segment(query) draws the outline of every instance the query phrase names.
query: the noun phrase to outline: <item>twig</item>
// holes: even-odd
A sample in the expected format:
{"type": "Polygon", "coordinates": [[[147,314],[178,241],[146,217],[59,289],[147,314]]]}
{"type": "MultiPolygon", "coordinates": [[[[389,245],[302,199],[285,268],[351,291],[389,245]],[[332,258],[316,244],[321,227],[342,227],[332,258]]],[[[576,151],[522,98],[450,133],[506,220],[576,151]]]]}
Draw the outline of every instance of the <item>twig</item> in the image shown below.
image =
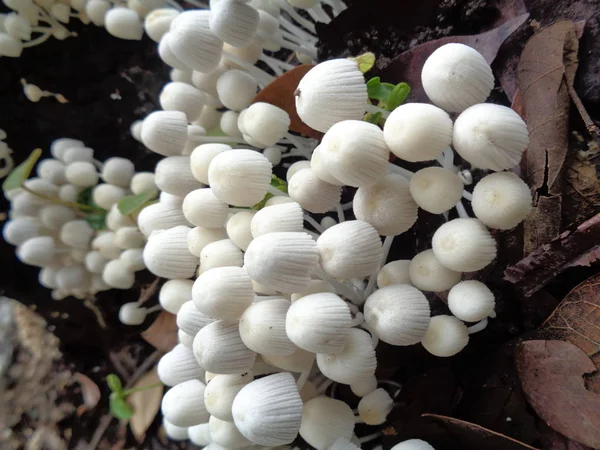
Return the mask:
{"type": "Polygon", "coordinates": [[[151,284],[142,288],[138,302],[141,305],[148,301],[155,295],[158,288],[158,284],[160,283],[161,278],[157,277],[151,284]]]}
{"type": "Polygon", "coordinates": [[[118,357],[114,352],[110,351],[109,354],[109,358],[111,361],[115,369],[118,373],[121,379],[128,379],[130,374],[128,372],[122,364],[118,358],[118,357]]]}

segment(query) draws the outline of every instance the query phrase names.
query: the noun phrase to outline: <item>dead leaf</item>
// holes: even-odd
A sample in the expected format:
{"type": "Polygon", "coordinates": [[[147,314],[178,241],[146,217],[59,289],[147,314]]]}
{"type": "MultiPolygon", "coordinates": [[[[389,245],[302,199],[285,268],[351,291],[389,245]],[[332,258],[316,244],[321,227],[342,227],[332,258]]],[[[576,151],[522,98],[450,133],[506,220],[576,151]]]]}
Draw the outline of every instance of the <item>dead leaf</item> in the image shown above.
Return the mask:
{"type": "Polygon", "coordinates": [[[578,43],[574,22],[563,20],[543,29],[528,41],[521,55],[521,59],[517,68],[517,80],[523,99],[523,103],[530,135],[530,142],[522,163],[522,173],[534,196],[536,207],[533,212],[524,222],[525,236],[525,254],[529,253],[559,234],[562,214],[560,202],[563,189],[562,177],[564,164],[568,148],[569,87],[573,83],[578,61],[577,56],[578,43]],[[537,203],[542,197],[547,197],[541,206],[537,203]]]}
{"type": "Polygon", "coordinates": [[[503,42],[528,19],[529,14],[522,14],[489,31],[477,35],[461,36],[450,36],[422,44],[400,54],[384,69],[381,75],[382,80],[393,82],[403,81],[409,84],[411,88],[411,93],[408,100],[413,102],[428,101],[421,83],[421,71],[426,59],[438,48],[448,43],[460,43],[471,46],[483,54],[487,62],[491,64],[503,42]]]}
{"type": "Polygon", "coordinates": [[[291,121],[290,130],[305,136],[320,140],[324,136],[321,132],[314,130],[303,122],[296,111],[294,91],[295,92],[300,81],[304,76],[314,65],[308,64],[304,64],[298,66],[282,75],[266,86],[255,96],[252,103],[263,102],[277,106],[288,113],[291,121]]]}
{"type": "Polygon", "coordinates": [[[579,223],[590,217],[600,210],[600,181],[596,167],[600,163],[600,159],[597,155],[589,160],[581,154],[584,152],[571,152],[567,156],[567,160],[565,172],[565,186],[564,188],[565,200],[563,207],[563,217],[572,223],[579,223]]]}
{"type": "MultiPolygon", "coordinates": [[[[129,422],[131,430],[138,442],[142,442],[149,427],[152,423],[160,407],[165,386],[161,385],[151,389],[131,394],[128,399],[134,410],[134,414],[131,418],[129,422]]],[[[161,383],[156,368],[142,376],[132,388],[136,388],[161,383]]]]}
{"type": "Polygon", "coordinates": [[[547,244],[542,246],[515,264],[507,268],[504,273],[504,279],[514,284],[521,294],[528,297],[535,293],[573,263],[589,252],[600,244],[600,215],[597,215],[577,227],[570,228],[547,244]]]}
{"type": "Polygon", "coordinates": [[[600,396],[586,389],[583,376],[596,371],[594,364],[580,348],[568,342],[535,340],[523,342],[517,350],[516,362],[523,389],[529,402],[538,415],[552,428],[571,439],[593,448],[600,448],[600,396]]]}
{"type": "Polygon", "coordinates": [[[536,448],[514,439],[483,427],[476,424],[445,416],[434,414],[423,414],[423,417],[431,418],[442,425],[446,430],[450,434],[460,442],[462,448],[475,448],[479,449],[484,448],[488,450],[537,450],[536,448]]]}
{"type": "Polygon", "coordinates": [[[162,311],[158,316],[153,323],[148,329],[141,333],[141,337],[157,349],[165,353],[171,350],[178,342],[178,328],[176,324],[176,316],[166,311],[162,311]]]}
{"type": "Polygon", "coordinates": [[[83,404],[78,407],[77,411],[77,415],[80,416],[87,411],[93,409],[98,403],[101,397],[101,393],[99,388],[97,384],[88,377],[81,373],[77,372],[73,374],[74,380],[81,386],[81,390],[83,398],[83,404]]]}
{"type": "Polygon", "coordinates": [[[542,422],[539,424],[540,428],[540,439],[542,443],[542,447],[545,449],[556,450],[594,450],[589,447],[569,439],[552,429],[545,423],[542,422]]]}

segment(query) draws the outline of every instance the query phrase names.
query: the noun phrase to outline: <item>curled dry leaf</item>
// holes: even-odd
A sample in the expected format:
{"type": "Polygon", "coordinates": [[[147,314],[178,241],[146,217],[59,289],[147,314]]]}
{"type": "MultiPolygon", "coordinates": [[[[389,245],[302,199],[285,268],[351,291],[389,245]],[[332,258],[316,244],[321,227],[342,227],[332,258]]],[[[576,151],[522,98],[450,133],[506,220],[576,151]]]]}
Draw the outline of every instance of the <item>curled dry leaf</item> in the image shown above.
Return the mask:
{"type": "Polygon", "coordinates": [[[176,316],[166,311],[162,311],[150,327],[141,334],[142,338],[156,348],[156,349],[166,353],[172,349],[178,342],[178,328],[176,322],[176,316]]]}
{"type": "Polygon", "coordinates": [[[600,395],[586,389],[584,375],[596,372],[596,367],[582,349],[568,342],[535,340],[522,343],[517,350],[516,362],[523,389],[529,402],[537,413],[550,427],[571,439],[593,448],[600,448],[600,395]]]}
{"type": "MultiPolygon", "coordinates": [[[[131,430],[138,442],[142,442],[149,427],[152,423],[160,407],[164,389],[163,384],[150,389],[134,393],[128,396],[128,400],[135,411],[129,422],[131,430]]],[[[161,383],[158,377],[156,368],[155,368],[143,376],[135,384],[132,389],[161,383]]]]}
{"type": "Polygon", "coordinates": [[[77,414],[80,415],[84,413],[89,410],[93,409],[98,403],[101,397],[101,393],[99,388],[97,384],[88,377],[81,373],[77,372],[73,374],[74,380],[81,386],[81,390],[83,398],[83,404],[77,410],[77,414]]]}

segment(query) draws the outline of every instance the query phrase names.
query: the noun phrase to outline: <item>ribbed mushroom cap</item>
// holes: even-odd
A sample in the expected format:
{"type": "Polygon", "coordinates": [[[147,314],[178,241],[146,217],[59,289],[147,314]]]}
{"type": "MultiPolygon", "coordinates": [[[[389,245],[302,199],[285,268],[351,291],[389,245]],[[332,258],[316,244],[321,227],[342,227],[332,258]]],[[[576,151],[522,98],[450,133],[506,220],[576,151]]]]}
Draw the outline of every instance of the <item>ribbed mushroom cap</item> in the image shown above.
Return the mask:
{"type": "Polygon", "coordinates": [[[259,21],[259,14],[257,10],[251,6],[245,3],[233,0],[222,0],[218,2],[212,2],[211,8],[211,13],[209,22],[211,31],[224,42],[236,47],[242,47],[246,45],[255,37],[259,21]]]}
{"type": "Polygon", "coordinates": [[[230,375],[215,375],[208,384],[204,392],[204,403],[209,413],[214,416],[222,420],[233,422],[232,407],[233,402],[236,396],[243,387],[254,380],[253,374],[250,371],[245,373],[230,375]]]}
{"type": "Polygon", "coordinates": [[[253,217],[251,223],[251,230],[253,238],[272,232],[299,232],[303,231],[303,211],[299,204],[295,202],[290,202],[282,204],[269,206],[260,209],[253,217]]]}
{"type": "Polygon", "coordinates": [[[183,156],[172,156],[164,158],[158,163],[155,169],[155,183],[160,190],[172,195],[184,198],[191,191],[205,187],[194,176],[191,170],[190,163],[190,156],[183,156]]]}
{"type": "Polygon", "coordinates": [[[430,167],[419,170],[415,173],[410,180],[409,185],[410,193],[416,204],[423,209],[434,214],[440,214],[450,209],[456,205],[461,198],[464,186],[460,179],[454,172],[440,167],[430,167]]]}
{"type": "Polygon", "coordinates": [[[194,225],[206,228],[223,228],[227,220],[229,212],[229,206],[214,195],[213,191],[209,188],[201,188],[192,191],[185,196],[182,206],[183,213],[187,220],[194,225]]]}
{"type": "Polygon", "coordinates": [[[169,390],[164,396],[161,405],[161,410],[164,418],[174,425],[182,427],[188,427],[206,422],[210,416],[204,404],[204,399],[205,385],[200,381],[195,379],[183,382],[178,384],[169,390]]]}
{"type": "Polygon", "coordinates": [[[212,318],[200,313],[194,305],[193,301],[189,300],[182,305],[177,313],[176,323],[179,328],[190,335],[195,336],[202,328],[215,320],[212,318]]]}
{"type": "Polygon", "coordinates": [[[452,356],[458,353],[468,344],[469,338],[468,330],[464,323],[454,316],[442,315],[432,317],[426,333],[421,342],[427,351],[436,356],[443,357],[447,357],[452,356]]]}
{"type": "Polygon", "coordinates": [[[349,441],[353,436],[355,421],[354,415],[350,407],[344,402],[327,397],[321,396],[309,400],[304,406],[304,412],[302,416],[302,423],[300,429],[300,434],[305,441],[318,450],[324,450],[329,448],[337,439],[341,437],[349,441]]]}
{"type": "Polygon", "coordinates": [[[410,283],[420,290],[438,292],[445,291],[451,288],[459,282],[463,273],[451,270],[441,264],[435,256],[434,252],[430,249],[419,253],[411,260],[409,268],[410,283]]]}
{"type": "Polygon", "coordinates": [[[454,286],[448,294],[448,306],[453,315],[462,320],[469,322],[474,322],[482,320],[489,316],[495,318],[495,300],[494,295],[486,285],[476,280],[466,280],[454,286]]]}
{"type": "Polygon", "coordinates": [[[246,346],[257,353],[271,355],[291,355],[298,348],[291,342],[286,333],[286,315],[290,306],[290,301],[283,298],[275,298],[277,299],[264,300],[254,303],[247,308],[240,317],[239,325],[239,329],[242,340],[246,346]]]}
{"type": "Polygon", "coordinates": [[[187,140],[187,119],[185,113],[178,111],[156,111],[147,116],[143,121],[141,133],[141,138],[144,145],[151,150],[165,156],[172,156],[181,154],[187,140]]]}
{"type": "Polygon", "coordinates": [[[341,190],[340,186],[336,186],[328,183],[319,178],[311,168],[301,168],[291,176],[288,181],[288,192],[291,199],[301,205],[303,209],[316,214],[324,213],[335,208],[340,201],[341,197],[341,190]]]}
{"type": "Polygon", "coordinates": [[[158,376],[162,383],[168,386],[174,386],[185,381],[196,379],[203,379],[205,371],[198,364],[192,351],[181,344],[178,344],[169,352],[164,355],[159,361],[157,367],[158,376]]]}
{"type": "Polygon", "coordinates": [[[144,250],[143,256],[146,267],[153,273],[158,276],[166,278],[189,278],[193,276],[196,270],[198,263],[198,259],[191,254],[187,247],[187,235],[190,229],[189,227],[181,226],[177,226],[167,230],[157,231],[150,236],[144,250]]]}

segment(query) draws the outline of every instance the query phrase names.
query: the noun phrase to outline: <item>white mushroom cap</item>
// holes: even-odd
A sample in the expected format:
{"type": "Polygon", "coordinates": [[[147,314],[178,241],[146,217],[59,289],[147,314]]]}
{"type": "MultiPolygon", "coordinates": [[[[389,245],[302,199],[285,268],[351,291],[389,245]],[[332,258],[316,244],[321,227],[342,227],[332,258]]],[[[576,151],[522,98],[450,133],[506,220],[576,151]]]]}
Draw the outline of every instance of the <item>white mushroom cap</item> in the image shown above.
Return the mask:
{"type": "Polygon", "coordinates": [[[90,242],[95,234],[95,232],[85,220],[72,220],[65,223],[60,229],[60,239],[64,244],[77,249],[87,250],[90,246],[90,242]]]}
{"type": "Polygon", "coordinates": [[[304,232],[277,232],[262,235],[254,239],[250,244],[244,256],[245,267],[252,279],[257,282],[281,292],[290,293],[304,290],[309,285],[310,275],[319,263],[319,253],[317,245],[310,235],[304,232]]]}
{"type": "Polygon", "coordinates": [[[165,156],[172,156],[181,154],[187,140],[187,129],[188,125],[186,116],[183,112],[177,111],[156,111],[147,116],[143,121],[141,133],[141,138],[144,145],[151,150],[165,156]]]}
{"type": "Polygon", "coordinates": [[[177,57],[176,57],[171,48],[172,44],[173,34],[169,31],[164,34],[161,38],[158,48],[158,52],[160,57],[164,63],[172,67],[177,69],[187,71],[192,69],[177,57]]]}
{"type": "Polygon", "coordinates": [[[141,40],[144,33],[143,25],[139,15],[133,10],[126,8],[119,8],[115,7],[107,11],[104,18],[105,23],[105,27],[110,34],[118,38],[128,40],[141,40]]]}
{"type": "Polygon", "coordinates": [[[204,187],[194,176],[191,170],[190,163],[190,156],[170,156],[162,159],[155,167],[155,183],[160,190],[179,197],[184,197],[190,192],[196,189],[204,187]]]}
{"type": "Polygon", "coordinates": [[[57,159],[49,158],[40,161],[37,166],[36,171],[40,178],[49,182],[56,185],[61,185],[67,182],[65,175],[65,166],[62,162],[57,159]]]}
{"type": "Polygon", "coordinates": [[[400,106],[393,111],[386,120],[383,131],[386,144],[397,157],[409,162],[429,161],[437,158],[451,144],[453,126],[452,121],[447,113],[438,107],[429,104],[419,103],[407,103],[400,106]]]}
{"type": "Polygon", "coordinates": [[[208,168],[213,158],[220,153],[227,150],[231,150],[231,146],[224,144],[210,143],[201,145],[195,148],[190,155],[190,163],[192,172],[195,178],[202,183],[209,184],[208,175],[208,168]]]}
{"type": "Polygon", "coordinates": [[[286,371],[300,373],[311,369],[315,360],[315,354],[299,348],[297,348],[293,354],[285,356],[277,355],[262,355],[265,362],[275,367],[277,367],[286,371]]]}
{"type": "Polygon", "coordinates": [[[189,192],[184,199],[182,206],[183,213],[187,220],[194,225],[206,228],[214,228],[219,229],[224,227],[228,217],[229,211],[229,206],[216,197],[211,188],[202,188],[189,192]]]}
{"type": "Polygon", "coordinates": [[[272,169],[271,163],[261,154],[255,151],[242,149],[223,152],[217,155],[212,159],[208,171],[209,184],[215,195],[224,202],[235,206],[250,207],[258,203],[263,199],[267,192],[271,181],[272,169]]]}
{"type": "Polygon", "coordinates": [[[212,440],[212,445],[217,445],[223,448],[236,449],[240,449],[247,448],[252,445],[252,442],[245,438],[240,432],[232,421],[224,421],[212,415],[209,420],[209,427],[212,440]]]}
{"type": "Polygon", "coordinates": [[[172,279],[163,284],[159,292],[158,299],[161,306],[167,311],[173,314],[177,314],[183,304],[192,299],[192,287],[194,282],[192,280],[184,279],[172,279]]]}
{"type": "Polygon", "coordinates": [[[94,25],[99,26],[103,26],[105,22],[104,19],[106,12],[113,7],[111,3],[105,0],[90,0],[86,3],[85,12],[94,25]]]}
{"type": "Polygon", "coordinates": [[[296,109],[303,122],[312,128],[322,132],[326,131],[335,124],[344,120],[361,120],[365,112],[368,100],[367,90],[363,74],[360,70],[357,63],[348,59],[334,59],[321,63],[314,67],[301,79],[295,92],[296,102],[296,109]]]}
{"type": "Polygon", "coordinates": [[[342,401],[333,399],[328,397],[321,396],[310,400],[304,405],[304,411],[302,415],[302,422],[300,428],[300,435],[311,446],[319,450],[327,450],[337,439],[341,437],[349,441],[353,437],[355,421],[354,415],[350,407],[342,401]]]}
{"type": "Polygon", "coordinates": [[[85,144],[81,141],[75,139],[67,138],[58,138],[51,143],[50,151],[52,156],[57,159],[62,161],[65,151],[69,148],[74,147],[85,147],[85,144]]]}
{"type": "Polygon", "coordinates": [[[451,288],[459,282],[463,273],[451,270],[441,264],[435,256],[433,250],[429,249],[418,254],[411,260],[409,268],[409,274],[412,285],[423,291],[429,291],[438,292],[445,291],[451,288]]]}
{"type": "Polygon", "coordinates": [[[171,279],[178,278],[182,279],[192,277],[196,270],[198,263],[198,259],[190,253],[187,247],[187,235],[190,229],[189,227],[181,226],[177,226],[166,230],[164,230],[153,233],[149,238],[144,249],[143,258],[147,268],[153,273],[158,276],[171,279]]]}
{"type": "Polygon", "coordinates": [[[353,327],[349,332],[343,350],[339,353],[334,354],[318,353],[316,359],[319,368],[322,373],[330,379],[337,382],[350,385],[373,376],[377,365],[376,355],[371,336],[365,331],[353,327]]]}
{"type": "Polygon", "coordinates": [[[324,292],[306,296],[294,302],[288,310],[286,318],[286,333],[290,340],[299,347],[309,352],[335,354],[343,351],[351,326],[351,316],[349,308],[345,301],[333,293],[324,292]]]}
{"type": "Polygon", "coordinates": [[[144,321],[147,315],[147,310],[137,302],[130,302],[122,305],[119,310],[119,319],[121,323],[128,325],[141,325],[144,321]]]}
{"type": "Polygon", "coordinates": [[[192,72],[192,84],[198,89],[214,97],[218,97],[218,93],[216,88],[217,82],[219,78],[228,68],[226,65],[221,63],[217,68],[210,72],[206,73],[195,71],[192,72]]]}
{"type": "Polygon", "coordinates": [[[256,212],[254,211],[241,211],[234,214],[227,220],[226,228],[228,236],[242,251],[246,251],[253,238],[251,231],[251,223],[256,212]]]}
{"type": "Polygon", "coordinates": [[[120,187],[110,184],[103,183],[96,185],[93,189],[92,194],[92,198],[95,204],[100,207],[106,210],[110,210],[112,206],[118,202],[122,198],[127,194],[126,190],[120,187]]]}
{"type": "Polygon", "coordinates": [[[203,379],[205,371],[198,364],[194,356],[194,352],[181,344],[177,344],[172,350],[164,355],[159,361],[157,367],[157,371],[160,381],[167,386],[174,386],[188,380],[199,379],[203,379]]]}
{"type": "Polygon", "coordinates": [[[495,300],[494,295],[488,287],[479,281],[473,280],[468,280],[459,283],[452,288],[448,295],[448,306],[453,315],[462,320],[469,322],[476,322],[484,319],[489,316],[495,318],[495,300]]]}
{"type": "Polygon", "coordinates": [[[66,292],[70,292],[74,294],[78,290],[85,291],[88,284],[88,275],[84,267],[80,264],[72,264],[63,267],[56,272],[56,283],[58,289],[66,292]]]}
{"type": "Polygon", "coordinates": [[[401,175],[389,173],[383,176],[373,185],[359,188],[356,192],[353,201],[353,208],[356,218],[367,222],[373,226],[381,236],[394,236],[409,230],[417,220],[418,208],[409,191],[409,183],[401,175]]]}
{"type": "Polygon", "coordinates": [[[418,439],[411,439],[399,443],[392,447],[391,450],[436,450],[430,444],[425,441],[418,439]]]}
{"type": "Polygon", "coordinates": [[[398,260],[396,261],[391,261],[383,266],[378,273],[377,278],[377,286],[380,288],[395,284],[405,284],[412,285],[409,274],[409,267],[412,260],[398,260]]]}
{"type": "Polygon", "coordinates": [[[316,241],[321,259],[320,263],[324,271],[335,278],[344,279],[367,276],[375,271],[381,262],[383,255],[381,240],[376,230],[369,224],[361,220],[353,220],[340,223],[324,231],[316,241]]]}
{"type": "MultiPolygon", "coordinates": [[[[311,168],[301,168],[291,176],[288,181],[288,190],[290,198],[298,203],[306,210],[313,213],[324,213],[334,208],[340,202],[341,196],[341,187],[332,185],[320,179],[311,168]]],[[[288,177],[290,171],[288,169],[288,177]]]]}
{"type": "Polygon", "coordinates": [[[143,248],[145,244],[146,240],[145,236],[140,231],[137,226],[125,226],[119,228],[115,233],[115,244],[120,248],[124,250],[128,249],[139,248],[143,248]]]}
{"type": "Polygon", "coordinates": [[[257,102],[249,106],[245,112],[243,120],[243,126],[245,133],[258,142],[263,144],[262,147],[269,147],[274,145],[285,136],[289,129],[291,121],[288,113],[284,110],[272,104],[261,102],[257,102]]]}
{"type": "Polygon", "coordinates": [[[208,244],[204,246],[200,253],[200,267],[202,273],[214,268],[227,267],[241,267],[244,262],[244,256],[241,250],[229,239],[222,239],[208,244]]]}
{"type": "Polygon", "coordinates": [[[214,321],[214,319],[203,314],[194,306],[193,300],[189,300],[181,305],[177,314],[176,323],[179,328],[188,334],[195,336],[198,332],[201,329],[205,326],[214,321]]]}
{"type": "Polygon", "coordinates": [[[243,387],[235,398],[232,408],[233,419],[238,429],[244,436],[255,444],[267,446],[275,446],[289,444],[296,438],[301,425],[303,410],[303,404],[294,379],[290,373],[278,373],[254,381],[243,387]]]}
{"type": "Polygon", "coordinates": [[[257,353],[271,355],[291,355],[298,348],[291,342],[286,333],[286,315],[290,305],[290,301],[283,298],[275,298],[277,299],[265,300],[251,304],[243,313],[240,318],[239,325],[239,329],[242,340],[246,346],[257,353]]]}
{"type": "Polygon", "coordinates": [[[299,204],[295,202],[290,202],[277,205],[268,206],[261,209],[252,217],[251,226],[251,233],[254,238],[272,232],[299,232],[303,231],[303,211],[299,204]]]}
{"type": "Polygon", "coordinates": [[[327,282],[322,280],[317,280],[313,279],[305,290],[301,292],[296,292],[291,295],[291,301],[294,302],[299,299],[308,295],[317,293],[326,292],[336,293],[334,286],[327,282]]]}
{"type": "MultiPolygon", "coordinates": [[[[313,170],[317,177],[323,181],[332,185],[338,186],[342,186],[345,184],[333,176],[328,165],[332,165],[331,157],[324,157],[323,152],[320,145],[316,146],[312,153],[309,167],[313,170]]],[[[289,174],[289,168],[288,171],[289,174]]]]}
{"type": "Polygon", "coordinates": [[[458,43],[450,43],[442,46],[433,52],[424,63],[421,75],[422,84],[426,94],[433,103],[448,112],[460,112],[475,104],[485,102],[494,87],[494,76],[490,66],[482,55],[475,49],[466,45],[458,43]]]}
{"type": "MultiPolygon", "coordinates": [[[[224,112],[221,116],[219,125],[222,131],[227,135],[232,137],[244,139],[244,135],[239,126],[239,118],[240,114],[231,110],[229,110],[224,112]]],[[[254,142],[247,141],[250,145],[254,145],[254,142]]],[[[257,146],[260,147],[260,145],[257,146]]]]}
{"type": "Polygon", "coordinates": [[[233,422],[232,407],[233,402],[236,396],[243,387],[254,380],[252,372],[245,372],[247,373],[228,375],[215,375],[208,384],[204,392],[204,403],[209,413],[213,416],[226,421],[233,422]]]}
{"type": "Polygon", "coordinates": [[[77,161],[66,166],[65,175],[67,181],[75,186],[83,188],[94,186],[98,183],[99,177],[95,167],[92,163],[85,161],[77,161]]]}
{"type": "Polygon", "coordinates": [[[367,395],[377,389],[378,383],[377,377],[373,376],[361,379],[352,384],[350,387],[352,391],[355,395],[359,397],[363,397],[367,395]]]}
{"type": "Polygon", "coordinates": [[[303,169],[310,169],[311,167],[311,161],[301,160],[291,164],[286,173],[286,181],[289,183],[294,174],[303,169]]]}
{"type": "Polygon", "coordinates": [[[163,418],[163,425],[166,434],[168,438],[172,440],[179,441],[185,440],[189,438],[188,433],[188,427],[179,427],[172,424],[163,418]]]}
{"type": "Polygon", "coordinates": [[[130,289],[135,284],[135,275],[133,271],[128,270],[126,265],[121,261],[117,259],[108,262],[105,266],[102,272],[102,278],[107,285],[113,288],[122,289],[130,289]]]}
{"type": "Polygon", "coordinates": [[[421,342],[425,349],[433,355],[441,357],[447,357],[452,356],[458,353],[468,344],[469,338],[468,330],[464,323],[454,316],[442,315],[432,317],[428,329],[421,342]]]}
{"type": "Polygon", "coordinates": [[[497,171],[513,168],[519,164],[523,153],[529,143],[529,136],[526,124],[516,111],[501,105],[482,103],[470,107],[460,114],[454,123],[453,146],[458,154],[475,167],[497,171]]]}
{"type": "Polygon", "coordinates": [[[188,122],[193,122],[200,116],[206,99],[204,93],[189,84],[181,82],[172,82],[166,84],[163,88],[159,96],[159,101],[162,109],[166,111],[180,111],[185,114],[188,122]]]}
{"type": "Polygon", "coordinates": [[[129,249],[125,250],[120,254],[119,259],[125,266],[128,271],[136,272],[138,271],[145,270],[146,268],[143,258],[143,249],[139,248],[137,249],[129,249]]]}
{"type": "MultiPolygon", "coordinates": [[[[257,82],[253,76],[246,72],[234,69],[224,72],[218,79],[216,86],[219,99],[224,106],[234,111],[242,111],[250,105],[257,92],[258,86],[257,82]]],[[[234,1],[235,4],[240,4],[234,1]]],[[[224,2],[229,0],[222,0],[224,2]]]]}
{"type": "Polygon", "coordinates": [[[225,228],[215,229],[210,229],[199,227],[195,227],[188,232],[187,239],[188,249],[194,256],[199,257],[203,248],[210,243],[225,239],[228,237],[225,228]]]}
{"type": "Polygon", "coordinates": [[[496,256],[496,242],[487,229],[479,220],[468,218],[458,218],[450,221],[440,226],[433,235],[432,242],[432,249],[439,262],[451,270],[469,272],[477,271],[487,266],[496,256]]]}
{"type": "Polygon", "coordinates": [[[151,235],[153,231],[163,230],[172,228],[176,226],[189,226],[191,225],[184,216],[180,205],[176,206],[168,206],[161,202],[159,203],[152,204],[146,207],[138,214],[137,221],[140,230],[147,238],[151,235]]]}
{"type": "Polygon", "coordinates": [[[134,195],[138,195],[147,192],[157,192],[158,190],[154,181],[155,177],[153,172],[138,172],[133,175],[131,179],[129,187],[134,195]]]}
{"type": "Polygon", "coordinates": [[[435,214],[440,214],[452,208],[460,201],[463,190],[463,183],[457,175],[449,170],[439,167],[429,167],[417,171],[410,179],[409,186],[411,195],[417,205],[428,212],[435,214]]]}
{"type": "Polygon", "coordinates": [[[505,230],[515,227],[528,216],[532,209],[532,198],[530,190],[526,183],[513,172],[498,172],[486,176],[475,185],[471,205],[476,216],[485,226],[505,230]]]}
{"type": "Polygon", "coordinates": [[[178,384],[167,391],[162,400],[161,409],[164,418],[174,425],[182,427],[187,427],[204,423],[208,420],[210,416],[205,406],[204,401],[205,386],[200,380],[189,380],[178,384]]]}
{"type": "Polygon", "coordinates": [[[202,424],[196,425],[188,428],[188,435],[191,442],[196,445],[201,447],[205,447],[210,444],[212,440],[210,436],[210,429],[208,423],[204,423],[202,424]]]}
{"type": "Polygon", "coordinates": [[[115,233],[111,231],[102,231],[92,240],[91,245],[91,249],[98,251],[103,258],[110,260],[119,258],[121,253],[121,249],[116,245],[115,240],[115,233]]]}
{"type": "Polygon", "coordinates": [[[390,396],[384,389],[378,388],[361,399],[358,405],[358,410],[360,418],[368,425],[380,425],[385,422],[388,415],[392,410],[394,403],[393,399],[390,396]]]}
{"type": "Polygon", "coordinates": [[[123,227],[130,227],[136,225],[134,220],[128,215],[121,214],[118,208],[118,204],[114,204],[111,208],[109,212],[106,217],[106,224],[109,229],[116,232],[119,229],[123,227]]]}
{"type": "Polygon", "coordinates": [[[144,28],[149,37],[154,41],[158,43],[160,42],[162,37],[168,32],[171,24],[175,17],[179,16],[179,11],[171,8],[160,8],[153,10],[146,15],[144,22],[144,28]]]}
{"type": "Polygon", "coordinates": [[[38,220],[37,220],[32,217],[22,216],[24,217],[17,217],[6,222],[2,231],[2,235],[5,241],[12,245],[18,246],[29,239],[36,237],[41,234],[41,225],[38,220]]]}
{"type": "Polygon", "coordinates": [[[225,42],[236,47],[243,47],[255,37],[259,21],[259,15],[256,9],[246,3],[233,0],[221,0],[217,2],[211,2],[210,28],[215,35],[225,42]]]}
{"type": "Polygon", "coordinates": [[[376,291],[367,298],[364,307],[364,316],[366,322],[381,340],[392,345],[406,346],[418,343],[424,336],[430,321],[430,309],[429,304],[422,292],[411,286],[399,284],[385,287],[376,291]]]}

